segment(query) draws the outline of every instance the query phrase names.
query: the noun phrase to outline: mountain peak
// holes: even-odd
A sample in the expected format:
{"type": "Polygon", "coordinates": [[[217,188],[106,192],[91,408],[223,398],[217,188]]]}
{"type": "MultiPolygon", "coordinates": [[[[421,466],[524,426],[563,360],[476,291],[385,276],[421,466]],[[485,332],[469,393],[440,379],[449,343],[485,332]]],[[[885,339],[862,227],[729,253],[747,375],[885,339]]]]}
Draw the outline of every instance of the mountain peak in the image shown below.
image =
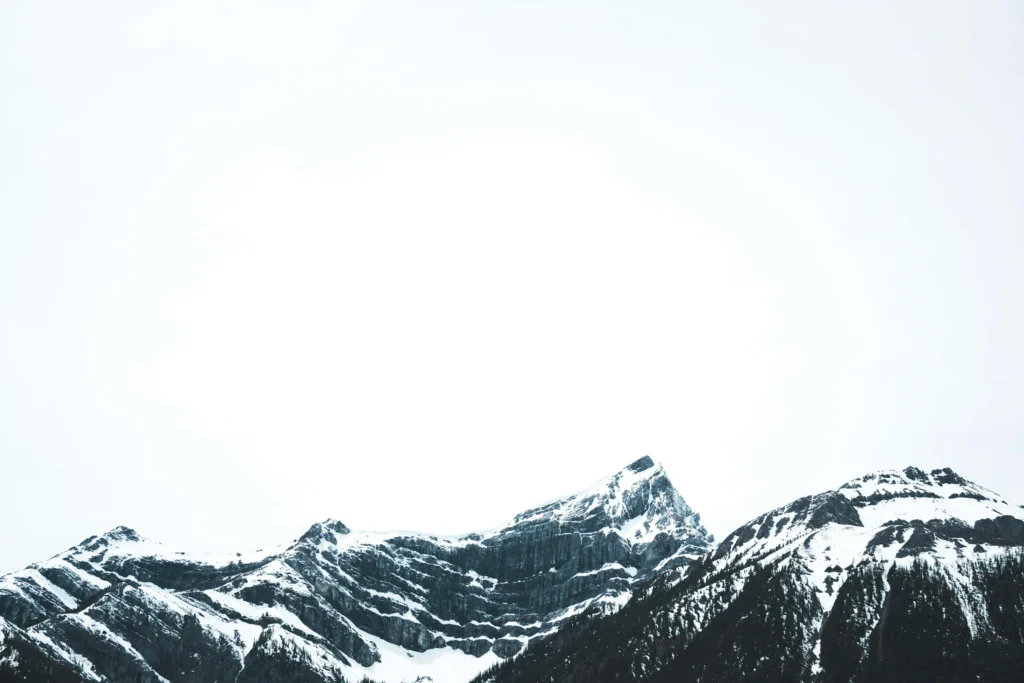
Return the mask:
{"type": "Polygon", "coordinates": [[[876,491],[889,491],[903,488],[921,491],[931,491],[943,498],[958,489],[962,489],[966,492],[980,493],[988,491],[961,476],[949,467],[933,469],[929,472],[914,466],[910,466],[900,470],[882,470],[870,473],[845,483],[840,487],[839,491],[859,490],[865,495],[870,495],[876,491]]]}
{"type": "Polygon", "coordinates": [[[300,537],[299,541],[308,541],[318,542],[326,535],[331,533],[339,535],[346,535],[351,533],[350,529],[339,520],[332,518],[315,523],[300,537]]]}
{"type": "Polygon", "coordinates": [[[948,467],[944,468],[934,469],[927,473],[919,468],[912,466],[903,469],[902,474],[908,479],[926,484],[949,485],[958,485],[963,486],[971,483],[959,475],[948,467]]]}
{"type": "Polygon", "coordinates": [[[139,541],[144,539],[133,529],[129,527],[121,525],[114,528],[101,535],[101,537],[109,540],[126,541],[139,541]]]}
{"type": "Polygon", "coordinates": [[[646,455],[638,459],[626,467],[625,470],[636,472],[642,472],[655,467],[656,465],[655,461],[650,456],[646,455]]]}
{"type": "Polygon", "coordinates": [[[329,518],[319,523],[323,528],[328,529],[338,534],[346,535],[350,533],[350,529],[343,523],[341,521],[334,518],[329,518]]]}
{"type": "Polygon", "coordinates": [[[966,485],[971,483],[959,475],[950,468],[944,468],[931,470],[931,477],[940,484],[949,484],[966,485]]]}
{"type": "Polygon", "coordinates": [[[948,467],[928,471],[912,466],[899,470],[884,470],[873,472],[847,482],[836,490],[802,498],[752,520],[731,533],[716,550],[714,560],[736,561],[738,557],[752,558],[800,547],[799,554],[829,556],[832,562],[843,556],[842,565],[855,564],[865,558],[892,560],[907,557],[914,557],[923,552],[954,557],[962,557],[966,548],[1003,547],[1024,542],[1024,524],[1019,511],[999,494],[965,479],[948,467]],[[916,542],[903,548],[910,538],[910,529],[920,529],[916,542]],[[822,539],[819,548],[809,538],[816,533],[822,539]]]}
{"type": "Polygon", "coordinates": [[[134,543],[141,543],[147,540],[131,528],[123,525],[114,528],[98,536],[94,535],[87,538],[82,541],[74,548],[69,551],[82,550],[92,551],[102,547],[106,547],[113,544],[125,542],[134,543]]]}
{"type": "Polygon", "coordinates": [[[556,524],[563,530],[583,533],[614,532],[638,551],[659,544],[676,545],[683,560],[688,561],[709,548],[714,539],[701,524],[699,515],[693,511],[674,487],[663,468],[649,456],[643,456],[612,475],[604,478],[583,491],[526,511],[515,517],[510,524],[497,532],[497,536],[518,533],[524,529],[556,524]]]}

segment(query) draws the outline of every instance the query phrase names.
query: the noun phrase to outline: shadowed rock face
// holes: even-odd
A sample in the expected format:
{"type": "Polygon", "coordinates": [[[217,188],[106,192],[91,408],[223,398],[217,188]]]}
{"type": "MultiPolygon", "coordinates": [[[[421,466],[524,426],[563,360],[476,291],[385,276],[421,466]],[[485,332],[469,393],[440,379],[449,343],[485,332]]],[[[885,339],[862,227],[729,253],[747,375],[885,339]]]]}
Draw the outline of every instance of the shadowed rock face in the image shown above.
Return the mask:
{"type": "MultiPolygon", "coordinates": [[[[949,541],[961,547],[966,544],[982,547],[978,552],[984,552],[984,545],[1017,547],[1024,546],[1024,520],[1007,515],[1001,515],[994,518],[982,518],[969,525],[958,519],[933,519],[926,522],[919,519],[909,520],[890,520],[884,524],[884,528],[877,533],[871,542],[871,547],[889,547],[896,543],[903,543],[898,556],[903,557],[916,555],[925,550],[934,549],[937,540],[949,541]]],[[[973,498],[973,496],[961,496],[965,498],[973,498]]]]}
{"type": "Polygon", "coordinates": [[[713,541],[659,466],[646,456],[583,492],[528,510],[491,533],[447,539],[423,534],[382,534],[353,531],[335,519],[315,524],[293,544],[276,551],[210,557],[174,553],[124,527],[89,539],[57,557],[0,579],[0,616],[23,633],[23,641],[38,648],[36,655],[70,661],[85,679],[202,681],[249,680],[332,680],[390,676],[394,645],[413,656],[442,648],[445,656],[508,657],[519,652],[532,636],[559,627],[565,617],[586,610],[610,612],[628,600],[635,586],[703,555],[713,541]],[[197,653],[201,662],[182,662],[182,652],[197,653]]]}

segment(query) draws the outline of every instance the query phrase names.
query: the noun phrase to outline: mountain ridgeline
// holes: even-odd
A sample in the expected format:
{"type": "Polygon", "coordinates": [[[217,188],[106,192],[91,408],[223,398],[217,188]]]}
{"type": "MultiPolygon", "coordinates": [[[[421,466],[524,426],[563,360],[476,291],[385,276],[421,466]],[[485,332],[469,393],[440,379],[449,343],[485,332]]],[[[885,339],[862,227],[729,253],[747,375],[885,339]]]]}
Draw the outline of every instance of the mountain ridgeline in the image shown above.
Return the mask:
{"type": "Polygon", "coordinates": [[[474,680],[478,683],[576,683],[600,681],[701,682],[843,682],[1024,681],[1024,509],[946,469],[929,473],[909,468],[867,475],[830,492],[802,498],[742,525],[697,563],[660,577],[616,614],[590,619],[575,619],[558,632],[533,642],[520,657],[498,664],[474,680]]]}
{"type": "Polygon", "coordinates": [[[612,613],[628,602],[637,588],[703,557],[714,542],[660,467],[646,456],[584,491],[518,514],[503,528],[451,539],[423,534],[358,532],[333,519],[315,524],[295,542],[275,550],[214,556],[173,552],[125,527],[88,539],[65,552],[0,579],[0,681],[210,682],[355,681],[367,677],[388,683],[418,680],[464,683],[487,667],[519,653],[530,640],[557,631],[577,613],[612,613]]]}
{"type": "Polygon", "coordinates": [[[716,545],[659,465],[645,457],[580,493],[528,510],[493,532],[455,537],[353,531],[334,519],[315,524],[295,542],[271,551],[217,556],[175,553],[123,526],[50,558],[0,579],[0,681],[234,683],[375,681],[432,683],[757,682],[819,683],[1024,680],[1024,509],[949,470],[880,471],[769,511],[736,529],[716,545]]]}

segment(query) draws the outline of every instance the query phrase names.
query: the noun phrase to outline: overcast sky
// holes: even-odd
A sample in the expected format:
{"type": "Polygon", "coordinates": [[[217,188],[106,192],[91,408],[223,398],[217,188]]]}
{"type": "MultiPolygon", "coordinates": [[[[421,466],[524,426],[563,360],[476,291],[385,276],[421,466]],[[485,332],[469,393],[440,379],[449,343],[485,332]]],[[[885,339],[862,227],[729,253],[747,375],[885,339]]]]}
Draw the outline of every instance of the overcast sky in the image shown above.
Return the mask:
{"type": "Polygon", "coordinates": [[[0,572],[18,568],[120,524],[184,550],[247,550],[289,541],[318,519],[335,516],[354,528],[460,532],[495,526],[530,505],[580,489],[647,453],[664,464],[678,489],[719,537],[763,511],[880,468],[947,466],[1024,504],[1024,6],[1015,0],[888,2],[511,2],[459,1],[6,2],[0,14],[0,572]]]}

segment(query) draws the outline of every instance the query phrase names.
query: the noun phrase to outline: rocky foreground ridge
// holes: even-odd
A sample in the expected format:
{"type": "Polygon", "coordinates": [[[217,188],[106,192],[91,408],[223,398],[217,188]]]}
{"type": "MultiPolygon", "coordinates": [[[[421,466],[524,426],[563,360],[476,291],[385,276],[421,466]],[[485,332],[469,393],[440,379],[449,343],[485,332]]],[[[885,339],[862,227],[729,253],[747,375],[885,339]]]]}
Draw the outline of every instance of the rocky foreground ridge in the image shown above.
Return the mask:
{"type": "Polygon", "coordinates": [[[226,682],[355,681],[365,676],[390,683],[426,678],[437,683],[464,683],[476,673],[521,651],[530,640],[555,632],[575,614],[611,612],[627,602],[637,587],[700,558],[712,547],[712,539],[658,465],[646,456],[583,492],[528,510],[493,532],[448,539],[424,534],[358,532],[333,519],[315,524],[297,541],[275,551],[212,556],[175,552],[124,527],[88,539],[53,558],[0,578],[0,681],[226,682]]]}

